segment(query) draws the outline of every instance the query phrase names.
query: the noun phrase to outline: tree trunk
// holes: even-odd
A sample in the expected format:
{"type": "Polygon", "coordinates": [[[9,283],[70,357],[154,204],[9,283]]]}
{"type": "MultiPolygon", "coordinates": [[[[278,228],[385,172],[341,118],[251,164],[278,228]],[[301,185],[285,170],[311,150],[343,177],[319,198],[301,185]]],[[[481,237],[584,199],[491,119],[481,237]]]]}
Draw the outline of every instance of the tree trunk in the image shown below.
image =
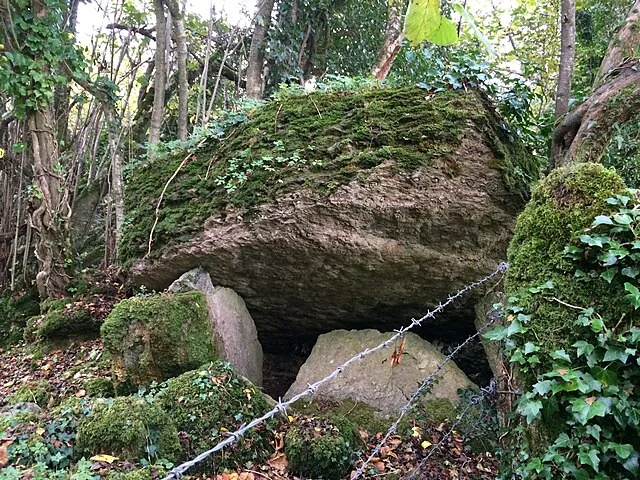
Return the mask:
{"type": "Polygon", "coordinates": [[[263,94],[263,84],[264,54],[264,44],[266,36],[271,20],[272,11],[274,6],[274,0],[262,0],[258,8],[254,23],[254,30],[251,42],[249,54],[247,71],[246,75],[247,79],[246,94],[248,98],[257,99],[261,99],[263,94]]]}
{"type": "Polygon", "coordinates": [[[161,133],[161,129],[164,117],[166,76],[166,52],[167,48],[166,35],[166,20],[163,0],[154,0],[154,8],[156,20],[156,40],[155,63],[154,90],[154,98],[151,118],[149,130],[149,144],[153,145],[159,142],[161,133]]]}
{"type": "Polygon", "coordinates": [[[552,156],[549,169],[578,162],[599,161],[611,139],[614,125],[624,123],[636,117],[640,111],[640,61],[634,53],[640,45],[640,0],[636,0],[632,7],[623,27],[611,41],[602,63],[592,94],[579,106],[564,117],[554,130],[552,141],[552,156]]]}
{"type": "Polygon", "coordinates": [[[406,0],[388,0],[387,20],[384,38],[383,42],[379,49],[376,57],[376,61],[371,71],[372,76],[379,80],[384,80],[388,76],[394,60],[401,47],[404,37],[402,25],[402,17],[406,7],[406,0]]]}
{"type": "Polygon", "coordinates": [[[177,48],[178,76],[178,114],[177,135],[179,140],[187,141],[188,133],[188,90],[189,86],[188,81],[187,63],[188,53],[186,37],[186,33],[184,25],[183,12],[181,12],[177,0],[166,0],[167,6],[174,20],[174,38],[177,48]]]}
{"type": "Polygon", "coordinates": [[[58,164],[58,148],[55,138],[56,137],[53,107],[49,106],[43,111],[37,111],[30,114],[27,120],[27,128],[31,143],[33,158],[33,173],[37,190],[34,194],[34,210],[31,214],[31,223],[37,235],[35,252],[39,265],[39,271],[36,277],[36,284],[41,298],[55,298],[64,296],[68,278],[65,267],[70,244],[69,235],[69,219],[71,211],[68,196],[68,189],[64,186],[62,177],[56,171],[58,164]]]}
{"type": "Polygon", "coordinates": [[[561,9],[561,48],[559,66],[559,73],[556,93],[555,106],[555,118],[558,119],[567,113],[571,91],[572,78],[575,61],[575,48],[576,26],[575,22],[576,6],[576,0],[562,0],[561,9]]]}

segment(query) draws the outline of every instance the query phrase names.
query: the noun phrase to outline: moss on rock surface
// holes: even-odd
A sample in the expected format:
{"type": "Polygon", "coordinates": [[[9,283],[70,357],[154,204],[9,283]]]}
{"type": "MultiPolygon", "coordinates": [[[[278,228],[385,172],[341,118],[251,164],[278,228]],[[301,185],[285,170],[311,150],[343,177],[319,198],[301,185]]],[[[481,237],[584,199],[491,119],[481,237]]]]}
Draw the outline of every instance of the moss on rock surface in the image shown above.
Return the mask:
{"type": "Polygon", "coordinates": [[[223,215],[227,206],[249,208],[271,201],[284,194],[306,189],[321,195],[327,195],[354,179],[365,180],[378,165],[391,162],[397,172],[412,171],[442,158],[443,168],[456,175],[456,162],[450,158],[458,149],[466,132],[471,129],[481,132],[490,142],[498,160],[493,166],[502,171],[505,185],[524,198],[528,197],[530,181],[538,177],[539,166],[520,144],[508,138],[499,119],[485,97],[475,92],[443,92],[433,96],[415,86],[344,93],[321,93],[277,99],[257,109],[245,124],[235,127],[221,143],[213,139],[190,156],[183,152],[169,158],[163,158],[136,171],[128,184],[126,202],[127,218],[120,250],[122,263],[127,267],[147,252],[150,231],[154,222],[154,211],[167,180],[179,169],[177,176],[167,187],[154,236],[150,258],[156,258],[170,245],[191,240],[201,231],[206,219],[215,214],[223,215]]]}
{"type": "Polygon", "coordinates": [[[82,419],[78,425],[77,436],[77,449],[88,457],[97,454],[109,454],[125,459],[137,461],[141,458],[163,458],[174,461],[180,452],[180,447],[177,430],[171,418],[160,407],[141,398],[129,397],[119,397],[108,402],[95,404],[93,414],[82,419]]]}
{"type": "MultiPolygon", "coordinates": [[[[205,365],[196,370],[188,372],[167,381],[157,397],[159,403],[175,423],[179,430],[187,433],[189,440],[188,452],[200,453],[225,438],[224,432],[235,430],[245,423],[264,414],[270,409],[264,396],[254,385],[238,377],[227,362],[219,360],[205,365]]],[[[226,467],[235,467],[262,461],[273,452],[270,443],[269,422],[247,433],[241,440],[222,452],[220,456],[215,459],[215,463],[205,463],[202,468],[219,470],[226,467]]]]}
{"type": "Polygon", "coordinates": [[[285,450],[290,469],[297,474],[305,477],[317,479],[336,479],[345,477],[358,455],[358,450],[362,447],[357,430],[353,424],[344,417],[334,417],[328,418],[303,418],[300,423],[291,427],[285,437],[285,450]]]}
{"type": "Polygon", "coordinates": [[[163,380],[176,376],[217,358],[213,342],[204,294],[197,292],[189,292],[166,295],[159,295],[147,297],[135,297],[119,302],[102,325],[101,334],[106,348],[111,354],[114,377],[117,387],[127,384],[131,386],[147,385],[156,380],[163,380]]]}
{"type": "Polygon", "coordinates": [[[43,408],[46,407],[51,397],[55,392],[53,386],[47,380],[39,380],[26,383],[15,390],[15,391],[9,398],[9,404],[15,404],[25,402],[37,404],[38,406],[43,408]]]}
{"type": "Polygon", "coordinates": [[[23,331],[27,324],[27,320],[31,317],[40,314],[39,298],[36,290],[33,289],[16,296],[5,294],[0,295],[0,347],[5,347],[17,342],[23,338],[23,331]]]}
{"type": "MultiPolygon", "coordinates": [[[[558,168],[536,187],[530,201],[518,219],[513,239],[507,253],[510,266],[505,283],[505,290],[508,296],[518,295],[518,305],[534,317],[529,332],[536,344],[543,346],[547,352],[568,347],[583,336],[584,331],[575,325],[576,311],[567,304],[584,308],[592,307],[605,318],[620,320],[622,314],[631,314],[631,308],[624,298],[624,290],[616,280],[610,284],[601,279],[585,282],[576,281],[574,274],[575,267],[567,263],[563,256],[565,246],[579,244],[579,238],[592,223],[596,216],[611,213],[615,208],[607,203],[607,198],[624,193],[627,188],[614,170],[609,170],[598,164],[585,163],[571,168],[558,168]],[[551,297],[532,294],[528,288],[537,287],[550,280],[554,283],[551,297]]],[[[540,365],[542,370],[550,365],[540,365]]]]}

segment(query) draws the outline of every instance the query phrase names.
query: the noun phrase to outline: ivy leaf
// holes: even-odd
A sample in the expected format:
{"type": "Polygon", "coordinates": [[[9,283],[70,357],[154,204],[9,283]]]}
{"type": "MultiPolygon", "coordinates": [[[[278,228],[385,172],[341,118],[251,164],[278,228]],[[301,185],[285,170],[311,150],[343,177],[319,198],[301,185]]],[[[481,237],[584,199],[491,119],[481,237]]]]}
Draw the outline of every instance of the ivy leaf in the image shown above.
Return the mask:
{"type": "Polygon", "coordinates": [[[637,478],[640,474],[640,467],[639,463],[640,453],[636,451],[625,461],[623,465],[626,470],[630,472],[633,476],[637,478]]]}
{"type": "Polygon", "coordinates": [[[581,398],[573,400],[571,410],[576,420],[584,426],[588,421],[597,416],[604,417],[607,412],[607,404],[602,400],[597,400],[596,397],[589,397],[585,399],[581,398]]]}
{"type": "Polygon", "coordinates": [[[617,223],[621,225],[630,225],[633,221],[633,219],[629,215],[621,213],[616,213],[613,218],[613,220],[617,223]]]}
{"type": "Polygon", "coordinates": [[[587,342],[583,340],[581,340],[576,342],[571,346],[575,348],[576,348],[576,352],[578,357],[580,357],[585,354],[589,355],[594,352],[595,347],[587,342]]]}
{"type": "Polygon", "coordinates": [[[600,441],[600,440],[602,429],[599,425],[595,424],[591,424],[593,425],[587,425],[585,429],[587,434],[589,435],[598,441],[600,441]]]}
{"type": "Polygon", "coordinates": [[[538,400],[526,400],[519,406],[519,410],[522,415],[526,417],[527,423],[530,424],[536,419],[540,417],[540,412],[542,409],[542,402],[538,400]]]}
{"type": "Polygon", "coordinates": [[[603,238],[601,237],[593,237],[590,235],[584,234],[579,237],[581,242],[586,244],[590,246],[594,246],[603,247],[603,238]]]}
{"type": "Polygon", "coordinates": [[[611,218],[611,217],[604,215],[600,215],[595,218],[595,219],[592,225],[594,226],[603,225],[612,225],[614,224],[611,218]]]}
{"type": "Polygon", "coordinates": [[[590,465],[597,473],[600,460],[598,454],[598,450],[594,448],[587,452],[583,451],[579,453],[578,457],[580,462],[584,465],[590,465]]]}
{"type": "Polygon", "coordinates": [[[532,353],[540,351],[540,347],[531,342],[527,342],[524,346],[524,353],[527,355],[532,353]]]}
{"type": "Polygon", "coordinates": [[[607,443],[607,448],[614,450],[616,454],[621,460],[625,460],[629,458],[634,451],[634,447],[629,444],[621,444],[613,442],[607,443]]]}
{"type": "Polygon", "coordinates": [[[608,268],[601,273],[600,276],[602,278],[608,283],[610,284],[614,278],[618,271],[618,269],[616,268],[608,268]]]}
{"type": "Polygon", "coordinates": [[[485,339],[492,341],[501,341],[507,338],[508,336],[506,327],[502,326],[497,326],[482,335],[485,339]]]}
{"type": "Polygon", "coordinates": [[[556,360],[562,360],[568,362],[566,363],[571,363],[571,359],[564,349],[560,349],[562,350],[557,350],[551,353],[551,357],[556,360]]]}
{"type": "Polygon", "coordinates": [[[616,347],[611,346],[607,348],[603,361],[605,362],[618,360],[624,364],[627,362],[630,352],[616,347]]]}
{"type": "Polygon", "coordinates": [[[634,308],[634,309],[638,309],[640,306],[640,290],[631,283],[625,282],[624,286],[626,291],[630,293],[626,295],[625,294],[625,298],[630,301],[634,308]]]}
{"type": "Polygon", "coordinates": [[[533,389],[540,395],[542,396],[546,395],[550,390],[551,392],[552,383],[554,383],[550,380],[543,380],[545,381],[540,381],[533,385],[533,389]]]}
{"type": "Polygon", "coordinates": [[[640,268],[635,266],[633,267],[626,267],[622,269],[621,273],[626,276],[635,279],[640,273],[640,268]]]}

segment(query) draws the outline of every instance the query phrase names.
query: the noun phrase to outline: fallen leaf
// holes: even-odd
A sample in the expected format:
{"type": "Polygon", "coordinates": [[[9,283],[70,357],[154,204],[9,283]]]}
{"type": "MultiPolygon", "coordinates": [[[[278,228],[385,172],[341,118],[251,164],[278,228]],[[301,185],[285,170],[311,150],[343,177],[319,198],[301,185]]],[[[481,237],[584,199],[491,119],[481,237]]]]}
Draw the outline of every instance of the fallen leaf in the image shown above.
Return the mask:
{"type": "Polygon", "coordinates": [[[4,467],[8,462],[8,454],[7,449],[13,442],[13,440],[9,439],[7,440],[3,440],[0,444],[0,467],[4,467]]]}
{"type": "Polygon", "coordinates": [[[596,400],[596,398],[597,397],[593,396],[585,399],[585,403],[587,403],[589,405],[593,404],[596,400]]]}
{"type": "Polygon", "coordinates": [[[86,396],[86,390],[82,389],[79,389],[75,394],[76,397],[81,398],[86,396]]]}
{"type": "Polygon", "coordinates": [[[385,467],[384,463],[380,461],[375,463],[374,466],[379,472],[384,472],[386,467],[385,467]]]}
{"type": "Polygon", "coordinates": [[[422,442],[421,445],[422,448],[425,449],[432,445],[432,443],[426,440],[422,442]]]}
{"type": "Polygon", "coordinates": [[[120,460],[118,459],[120,458],[105,454],[100,454],[94,456],[90,458],[91,461],[98,462],[105,462],[109,464],[111,464],[115,461],[120,460]]]}
{"type": "Polygon", "coordinates": [[[281,472],[285,470],[288,466],[288,462],[285,453],[280,453],[269,459],[267,463],[270,467],[276,470],[281,472]]]}

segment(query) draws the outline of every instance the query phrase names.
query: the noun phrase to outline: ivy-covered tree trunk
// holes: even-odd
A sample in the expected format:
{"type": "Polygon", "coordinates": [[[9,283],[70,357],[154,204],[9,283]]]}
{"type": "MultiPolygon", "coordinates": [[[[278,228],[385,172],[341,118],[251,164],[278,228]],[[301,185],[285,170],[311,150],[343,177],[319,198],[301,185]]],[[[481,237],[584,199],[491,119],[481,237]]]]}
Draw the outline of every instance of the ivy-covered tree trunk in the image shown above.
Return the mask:
{"type": "Polygon", "coordinates": [[[550,169],[560,166],[580,162],[599,161],[611,139],[614,125],[620,125],[636,117],[640,112],[640,60],[637,54],[640,43],[640,0],[636,0],[631,9],[623,26],[618,33],[611,41],[600,68],[592,94],[582,104],[565,116],[555,129],[552,140],[552,156],[550,169]]]}
{"type": "Polygon", "coordinates": [[[49,106],[42,111],[36,111],[29,114],[27,120],[27,128],[32,150],[34,182],[36,189],[33,194],[34,209],[30,219],[37,236],[35,252],[39,265],[39,270],[36,276],[36,283],[41,298],[59,297],[64,295],[68,278],[65,268],[70,245],[69,226],[70,208],[68,194],[59,166],[53,107],[49,106]]]}

